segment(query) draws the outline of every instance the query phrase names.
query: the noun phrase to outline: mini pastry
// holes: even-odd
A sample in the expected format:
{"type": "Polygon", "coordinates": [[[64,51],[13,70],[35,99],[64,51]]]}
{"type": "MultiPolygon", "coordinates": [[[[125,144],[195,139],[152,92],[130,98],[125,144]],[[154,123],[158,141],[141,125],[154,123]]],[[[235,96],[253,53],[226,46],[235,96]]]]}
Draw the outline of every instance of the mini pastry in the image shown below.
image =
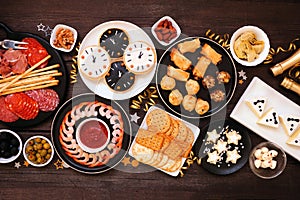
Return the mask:
{"type": "Polygon", "coordinates": [[[256,97],[249,100],[246,100],[246,103],[249,107],[255,114],[256,116],[261,117],[263,115],[265,108],[265,107],[267,100],[265,97],[256,97]]]}
{"type": "Polygon", "coordinates": [[[191,95],[195,95],[199,92],[200,88],[200,86],[198,82],[192,79],[190,79],[186,82],[185,86],[187,93],[191,95]]]}
{"type": "Polygon", "coordinates": [[[206,44],[204,44],[202,48],[200,53],[210,59],[213,64],[216,65],[222,60],[222,55],[216,52],[210,45],[206,44]]]}
{"type": "Polygon", "coordinates": [[[123,30],[116,28],[110,28],[112,29],[108,29],[100,36],[100,40],[99,42],[101,47],[103,47],[108,53],[112,58],[118,58],[123,56],[125,50],[129,43],[129,39],[127,34],[123,30]]]}
{"type": "Polygon", "coordinates": [[[164,90],[172,90],[174,87],[175,89],[176,83],[175,79],[166,75],[162,78],[162,79],[160,83],[161,88],[164,90]]]}
{"type": "Polygon", "coordinates": [[[217,76],[217,79],[219,84],[224,83],[229,83],[229,82],[231,78],[230,74],[228,72],[224,71],[219,71],[221,72],[216,72],[217,76]]]}
{"type": "Polygon", "coordinates": [[[237,161],[240,157],[241,159],[241,157],[237,151],[237,149],[235,149],[231,151],[227,151],[226,156],[227,156],[226,161],[226,163],[232,162],[230,163],[236,164],[237,161]]]}
{"type": "Polygon", "coordinates": [[[213,143],[214,144],[217,142],[220,136],[219,132],[218,134],[215,128],[214,130],[210,131],[212,132],[207,132],[207,137],[206,141],[209,142],[213,143]]]}
{"type": "Polygon", "coordinates": [[[178,50],[183,54],[187,52],[189,52],[194,53],[199,47],[200,49],[200,40],[199,38],[195,38],[195,39],[188,41],[183,42],[178,44],[178,50]]]}
{"type": "Polygon", "coordinates": [[[263,125],[269,127],[278,128],[279,126],[279,118],[278,113],[274,110],[276,109],[272,108],[268,110],[257,122],[257,124],[263,125]]]}
{"type": "Polygon", "coordinates": [[[183,99],[183,97],[179,90],[177,89],[176,89],[172,91],[171,92],[169,95],[169,101],[172,105],[176,106],[180,105],[183,99]]]}
{"type": "Polygon", "coordinates": [[[193,69],[192,74],[193,72],[193,74],[197,80],[203,78],[206,71],[211,62],[209,59],[203,56],[201,56],[193,69]]]}
{"type": "Polygon", "coordinates": [[[122,61],[118,61],[111,64],[111,68],[107,75],[105,77],[106,82],[111,89],[115,91],[119,91],[120,92],[125,91],[132,87],[135,81],[135,75],[127,70],[123,62],[122,61]]]}
{"type": "Polygon", "coordinates": [[[183,99],[182,104],[184,109],[190,112],[194,110],[196,104],[197,98],[195,96],[191,95],[185,95],[183,99]]]}
{"type": "Polygon", "coordinates": [[[290,115],[286,116],[282,116],[284,115],[280,116],[279,115],[280,120],[282,123],[286,133],[290,136],[296,131],[299,126],[300,128],[300,117],[290,115]]]}
{"type": "Polygon", "coordinates": [[[216,164],[217,162],[221,160],[221,156],[216,152],[218,151],[214,151],[209,153],[208,154],[207,162],[212,164],[216,164]]]}
{"type": "Polygon", "coordinates": [[[171,59],[171,61],[173,61],[176,66],[183,70],[185,70],[189,69],[192,63],[191,61],[179,52],[176,48],[172,48],[170,55],[171,59]]]}
{"type": "Polygon", "coordinates": [[[218,90],[215,90],[212,92],[210,94],[211,99],[215,102],[220,102],[224,100],[225,98],[225,92],[222,91],[222,90],[216,89],[218,90]]]}
{"type": "Polygon", "coordinates": [[[215,85],[215,79],[214,77],[210,75],[206,75],[203,79],[202,82],[202,86],[203,84],[204,88],[209,89],[214,87],[215,85]]]}
{"type": "Polygon", "coordinates": [[[189,77],[190,74],[187,72],[180,69],[175,68],[169,65],[167,68],[167,75],[176,79],[176,80],[183,81],[187,81],[189,77]]]}
{"type": "Polygon", "coordinates": [[[226,133],[226,135],[228,144],[233,144],[238,145],[238,141],[241,139],[241,135],[236,132],[235,130],[232,130],[226,133]]]}
{"type": "Polygon", "coordinates": [[[227,145],[228,143],[224,141],[220,140],[219,139],[215,145],[214,143],[213,149],[214,147],[215,151],[216,149],[219,154],[223,152],[227,151],[228,147],[227,149],[227,145]]]}
{"type": "Polygon", "coordinates": [[[154,49],[148,44],[144,42],[140,41],[135,41],[137,42],[130,43],[125,50],[123,58],[123,60],[128,70],[133,73],[138,74],[144,73],[150,71],[154,66],[156,62],[156,53],[154,49]]]}
{"type": "Polygon", "coordinates": [[[289,138],[286,142],[287,144],[295,146],[300,147],[300,129],[298,129],[293,135],[289,137],[289,138]]]}
{"type": "Polygon", "coordinates": [[[109,71],[110,67],[110,58],[107,52],[102,48],[98,46],[89,46],[83,50],[79,57],[78,64],[78,66],[82,73],[86,76],[92,79],[97,79],[102,77],[109,71]]]}
{"type": "Polygon", "coordinates": [[[196,112],[200,115],[202,115],[209,111],[210,106],[208,102],[202,99],[198,98],[196,102],[195,109],[196,112]]]}

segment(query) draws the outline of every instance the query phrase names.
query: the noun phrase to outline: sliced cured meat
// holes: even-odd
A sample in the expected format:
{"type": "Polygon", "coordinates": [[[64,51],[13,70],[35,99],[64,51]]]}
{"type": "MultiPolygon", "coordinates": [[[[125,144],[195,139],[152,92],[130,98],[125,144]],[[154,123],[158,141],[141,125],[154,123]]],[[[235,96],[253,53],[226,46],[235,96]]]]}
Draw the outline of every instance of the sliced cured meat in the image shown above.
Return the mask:
{"type": "Polygon", "coordinates": [[[16,64],[12,66],[12,72],[16,74],[20,74],[25,72],[27,68],[28,62],[27,64],[27,59],[25,54],[21,54],[19,60],[15,63],[16,64]]]}
{"type": "MultiPolygon", "coordinates": [[[[21,50],[27,55],[28,63],[31,67],[47,56],[48,54],[47,50],[35,39],[33,38],[25,38],[21,41],[26,42],[29,44],[23,45],[21,45],[28,48],[25,50],[21,50]]],[[[48,63],[48,61],[47,61],[42,64],[41,64],[40,68],[41,68],[45,67],[48,63]]]]}
{"type": "Polygon", "coordinates": [[[16,93],[8,95],[5,98],[5,103],[8,109],[12,111],[14,113],[19,117],[25,120],[28,120],[33,119],[38,115],[39,111],[38,103],[27,95],[23,93],[16,93]]]}
{"type": "Polygon", "coordinates": [[[1,96],[0,99],[0,120],[4,122],[13,122],[18,120],[20,118],[16,115],[6,107],[5,101],[5,97],[1,96]]]}
{"type": "Polygon", "coordinates": [[[22,55],[22,51],[21,50],[17,50],[9,49],[3,54],[3,58],[5,58],[10,64],[14,64],[15,63],[19,60],[21,55],[22,55]]]}
{"type": "Polygon", "coordinates": [[[45,112],[52,111],[56,109],[59,103],[59,97],[56,91],[52,89],[40,89],[36,90],[31,90],[24,93],[26,94],[37,102],[40,110],[45,112]]]}

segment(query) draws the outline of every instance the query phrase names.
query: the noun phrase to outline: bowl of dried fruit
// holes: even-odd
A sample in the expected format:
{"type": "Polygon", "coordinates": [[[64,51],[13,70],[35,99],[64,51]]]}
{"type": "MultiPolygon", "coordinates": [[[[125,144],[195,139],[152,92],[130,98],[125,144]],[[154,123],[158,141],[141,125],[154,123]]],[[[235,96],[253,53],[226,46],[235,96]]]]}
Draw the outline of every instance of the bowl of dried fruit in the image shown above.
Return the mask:
{"type": "Polygon", "coordinates": [[[50,45],[54,48],[61,51],[65,52],[69,52],[74,48],[77,38],[78,33],[77,32],[75,29],[69,26],[62,24],[57,24],[52,31],[50,39],[50,45]]]}
{"type": "Polygon", "coordinates": [[[284,170],[286,166],[287,159],[286,155],[284,151],[281,147],[274,143],[270,142],[263,142],[254,147],[250,154],[249,159],[249,164],[251,169],[254,174],[261,178],[266,179],[271,179],[276,177],[280,175],[284,170]]]}
{"type": "Polygon", "coordinates": [[[47,138],[43,136],[37,135],[38,136],[33,136],[28,139],[27,140],[24,145],[23,151],[23,155],[26,161],[31,165],[37,167],[41,167],[45,166],[50,163],[54,155],[54,151],[53,146],[50,140],[47,138]]]}
{"type": "Polygon", "coordinates": [[[256,66],[262,63],[267,57],[269,53],[270,46],[270,42],[266,33],[261,29],[255,26],[244,26],[235,31],[232,36],[230,40],[230,51],[234,59],[239,63],[245,66],[256,66]]]}
{"type": "Polygon", "coordinates": [[[16,133],[10,130],[6,129],[1,129],[0,132],[0,163],[8,163],[12,162],[18,158],[22,151],[22,141],[19,135],[16,133]]]}

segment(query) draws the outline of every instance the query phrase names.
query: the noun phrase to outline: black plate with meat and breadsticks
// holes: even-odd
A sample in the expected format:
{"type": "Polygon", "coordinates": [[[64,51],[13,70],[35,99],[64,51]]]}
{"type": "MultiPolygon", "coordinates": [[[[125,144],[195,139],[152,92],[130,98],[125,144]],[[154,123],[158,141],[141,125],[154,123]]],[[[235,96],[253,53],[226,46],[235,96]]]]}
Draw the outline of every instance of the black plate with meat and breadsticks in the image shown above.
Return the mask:
{"type": "Polygon", "coordinates": [[[170,109],[177,114],[189,118],[202,118],[210,116],[224,108],[230,100],[235,90],[237,79],[237,75],[235,65],[229,53],[219,44],[209,39],[201,37],[189,37],[179,41],[168,48],[162,56],[159,62],[156,73],[156,82],[158,91],[161,98],[165,104],[170,109]]]}
{"type": "Polygon", "coordinates": [[[0,22],[0,28],[6,32],[6,38],[0,38],[3,39],[7,39],[25,42],[26,44],[18,45],[27,48],[23,50],[15,49],[0,49],[0,122],[4,123],[9,126],[19,128],[33,126],[49,118],[59,107],[63,103],[67,87],[67,72],[62,59],[57,51],[51,47],[47,41],[40,37],[31,33],[15,32],[11,30],[4,24],[0,22]]]}
{"type": "Polygon", "coordinates": [[[93,174],[101,173],[113,168],[115,166],[121,161],[127,152],[131,143],[132,133],[129,118],[123,109],[117,102],[100,97],[92,93],[87,93],[76,96],[66,101],[59,109],[56,114],[52,123],[51,132],[52,141],[59,157],[74,170],[84,173],[93,174]]]}

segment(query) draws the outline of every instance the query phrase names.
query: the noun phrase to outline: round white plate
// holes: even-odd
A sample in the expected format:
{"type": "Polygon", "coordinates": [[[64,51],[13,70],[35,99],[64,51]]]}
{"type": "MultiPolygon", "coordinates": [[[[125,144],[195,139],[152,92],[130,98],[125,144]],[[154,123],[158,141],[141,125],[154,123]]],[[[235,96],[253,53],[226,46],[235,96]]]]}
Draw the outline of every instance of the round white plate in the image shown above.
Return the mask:
{"type": "MultiPolygon", "coordinates": [[[[126,91],[122,92],[117,92],[110,89],[106,83],[104,78],[97,80],[93,80],[88,78],[82,74],[81,70],[78,70],[81,77],[86,86],[92,91],[96,94],[104,98],[115,100],[121,100],[128,99],[138,94],[144,90],[150,83],[155,73],[157,62],[157,58],[156,60],[155,67],[152,68],[152,70],[144,74],[136,75],[135,82],[131,88],[126,91]]],[[[155,47],[150,37],[139,27],[129,22],[123,21],[110,21],[101,24],[92,29],[84,38],[79,48],[78,55],[80,55],[85,48],[89,46],[95,45],[99,45],[99,39],[102,33],[108,29],[113,28],[118,28],[126,31],[129,36],[130,43],[137,41],[143,41],[151,45],[155,50],[155,47]]]]}

